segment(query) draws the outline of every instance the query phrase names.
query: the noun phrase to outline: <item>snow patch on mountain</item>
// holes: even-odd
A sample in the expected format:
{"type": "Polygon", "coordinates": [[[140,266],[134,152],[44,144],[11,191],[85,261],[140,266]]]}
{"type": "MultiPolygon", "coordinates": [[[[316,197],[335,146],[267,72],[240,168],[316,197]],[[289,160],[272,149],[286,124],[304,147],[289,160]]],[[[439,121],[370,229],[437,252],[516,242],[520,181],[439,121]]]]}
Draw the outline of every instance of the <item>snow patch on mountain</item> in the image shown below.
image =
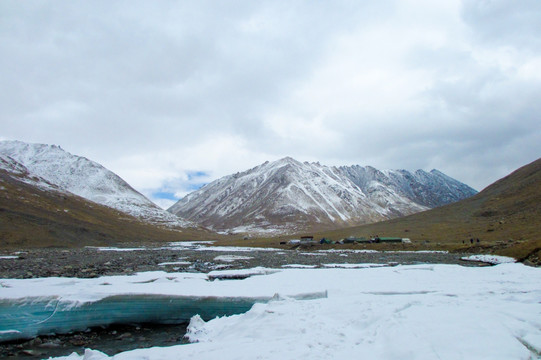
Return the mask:
{"type": "Polygon", "coordinates": [[[22,178],[24,181],[43,188],[67,192],[80,196],[88,200],[113,208],[145,221],[164,226],[175,228],[193,226],[193,224],[160,208],[134,189],[121,178],[101,165],[86,158],[70,154],[57,145],[31,144],[18,141],[0,141],[0,167],[5,170],[22,178]]]}
{"type": "Polygon", "coordinates": [[[36,175],[31,175],[27,168],[22,164],[18,162],[9,156],[0,153],[0,170],[4,170],[12,177],[16,177],[16,179],[22,182],[39,188],[43,190],[54,191],[61,191],[59,187],[36,175]]]}

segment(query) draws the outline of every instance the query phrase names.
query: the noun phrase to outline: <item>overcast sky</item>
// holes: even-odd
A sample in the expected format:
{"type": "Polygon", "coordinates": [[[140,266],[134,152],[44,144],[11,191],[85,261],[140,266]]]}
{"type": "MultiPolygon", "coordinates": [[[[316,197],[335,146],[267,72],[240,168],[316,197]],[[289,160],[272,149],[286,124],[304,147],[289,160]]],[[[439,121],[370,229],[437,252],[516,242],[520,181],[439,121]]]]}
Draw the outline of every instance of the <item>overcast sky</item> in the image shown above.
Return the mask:
{"type": "Polygon", "coordinates": [[[106,166],[160,205],[166,206],[207,181],[286,156],[329,165],[370,165],[380,169],[437,169],[479,190],[519,167],[541,157],[541,0],[266,1],[0,1],[0,138],[59,145],[73,154],[85,156],[106,166]]]}

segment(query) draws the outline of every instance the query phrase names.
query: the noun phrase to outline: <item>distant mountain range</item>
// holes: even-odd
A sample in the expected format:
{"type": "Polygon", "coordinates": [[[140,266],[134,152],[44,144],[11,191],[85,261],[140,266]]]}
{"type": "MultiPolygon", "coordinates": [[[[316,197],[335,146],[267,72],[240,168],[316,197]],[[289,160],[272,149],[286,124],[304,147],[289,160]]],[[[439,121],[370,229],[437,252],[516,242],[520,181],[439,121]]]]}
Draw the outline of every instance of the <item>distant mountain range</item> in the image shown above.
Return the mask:
{"type": "Polygon", "coordinates": [[[414,173],[404,170],[378,170],[372,167],[351,166],[331,167],[315,163],[300,162],[288,157],[274,162],[267,162],[250,170],[221,178],[188,195],[166,211],[160,208],[134,189],[117,175],[95,162],[80,156],[73,155],[54,145],[32,144],[16,141],[0,141],[0,169],[17,180],[44,191],[50,191],[76,195],[87,200],[113,209],[147,223],[180,230],[188,228],[204,227],[221,233],[282,234],[336,228],[380,221],[400,217],[461,200],[474,195],[476,191],[436,170],[429,172],[418,170],[414,173]]]}
{"type": "Polygon", "coordinates": [[[309,231],[316,236],[337,239],[350,236],[363,237],[374,235],[411,237],[416,249],[439,248],[480,253],[494,252],[537,265],[541,265],[541,158],[527,165],[489,186],[480,193],[436,170],[429,171],[379,170],[369,167],[354,166],[331,167],[313,163],[302,163],[290,158],[265,163],[247,171],[223,177],[190,194],[169,209],[181,218],[160,208],[135,190],[119,177],[95,162],[66,152],[57,146],[4,141],[0,145],[0,248],[20,249],[27,247],[105,245],[125,243],[152,243],[185,240],[204,240],[220,238],[217,234],[194,224],[206,226],[221,232],[245,232],[270,235],[309,231]],[[469,238],[481,239],[470,247],[469,238]]]}
{"type": "Polygon", "coordinates": [[[300,162],[287,157],[274,162],[268,162],[247,171],[223,177],[188,195],[169,208],[169,212],[219,232],[268,234],[272,235],[318,229],[343,227],[395,218],[419,212],[467,198],[477,193],[474,189],[436,170],[429,172],[418,170],[414,173],[404,170],[389,170],[381,171],[371,167],[352,166],[331,167],[315,163],[300,162]]]}

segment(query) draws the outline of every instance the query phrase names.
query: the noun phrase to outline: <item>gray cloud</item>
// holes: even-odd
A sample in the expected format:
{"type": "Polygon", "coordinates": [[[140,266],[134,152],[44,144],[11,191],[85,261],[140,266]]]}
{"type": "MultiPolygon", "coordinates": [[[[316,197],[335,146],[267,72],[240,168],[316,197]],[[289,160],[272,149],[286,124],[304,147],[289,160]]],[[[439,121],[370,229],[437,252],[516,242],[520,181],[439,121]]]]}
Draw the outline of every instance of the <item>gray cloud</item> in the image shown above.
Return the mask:
{"type": "Polygon", "coordinates": [[[0,3],[0,90],[0,137],[56,144],[104,164],[149,196],[161,192],[184,194],[193,184],[185,176],[192,171],[205,171],[209,180],[287,155],[303,160],[317,160],[329,164],[358,164],[386,168],[437,168],[479,189],[541,154],[541,124],[537,98],[541,88],[541,4],[535,0],[527,2],[499,1],[434,2],[423,0],[368,3],[288,1],[268,2],[109,1],[31,2],[7,1],[0,3]]]}
{"type": "Polygon", "coordinates": [[[488,43],[492,45],[505,45],[516,46],[537,51],[541,50],[541,25],[539,21],[541,17],[541,8],[538,1],[534,0],[517,1],[509,0],[485,0],[481,1],[471,0],[465,0],[463,3],[462,13],[464,21],[469,25],[473,32],[474,39],[482,43],[488,43]]]}

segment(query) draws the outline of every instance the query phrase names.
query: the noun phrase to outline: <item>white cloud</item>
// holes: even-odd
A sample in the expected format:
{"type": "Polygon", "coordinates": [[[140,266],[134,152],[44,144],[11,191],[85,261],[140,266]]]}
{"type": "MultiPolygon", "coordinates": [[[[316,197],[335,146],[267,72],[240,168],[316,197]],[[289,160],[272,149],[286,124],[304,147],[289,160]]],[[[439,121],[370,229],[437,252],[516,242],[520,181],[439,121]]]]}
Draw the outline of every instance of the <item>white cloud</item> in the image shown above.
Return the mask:
{"type": "Polygon", "coordinates": [[[0,91],[0,126],[2,138],[58,144],[72,152],[100,162],[123,177],[136,188],[163,205],[172,201],[154,196],[164,189],[181,197],[195,185],[186,175],[197,170],[207,173],[208,181],[285,156],[336,165],[349,164],[371,165],[380,168],[439,169],[479,189],[516,168],[537,158],[541,152],[538,94],[541,90],[541,3],[534,1],[386,1],[378,2],[337,1],[330,3],[300,1],[174,2],[43,1],[38,3],[10,1],[0,2],[0,91]]]}

